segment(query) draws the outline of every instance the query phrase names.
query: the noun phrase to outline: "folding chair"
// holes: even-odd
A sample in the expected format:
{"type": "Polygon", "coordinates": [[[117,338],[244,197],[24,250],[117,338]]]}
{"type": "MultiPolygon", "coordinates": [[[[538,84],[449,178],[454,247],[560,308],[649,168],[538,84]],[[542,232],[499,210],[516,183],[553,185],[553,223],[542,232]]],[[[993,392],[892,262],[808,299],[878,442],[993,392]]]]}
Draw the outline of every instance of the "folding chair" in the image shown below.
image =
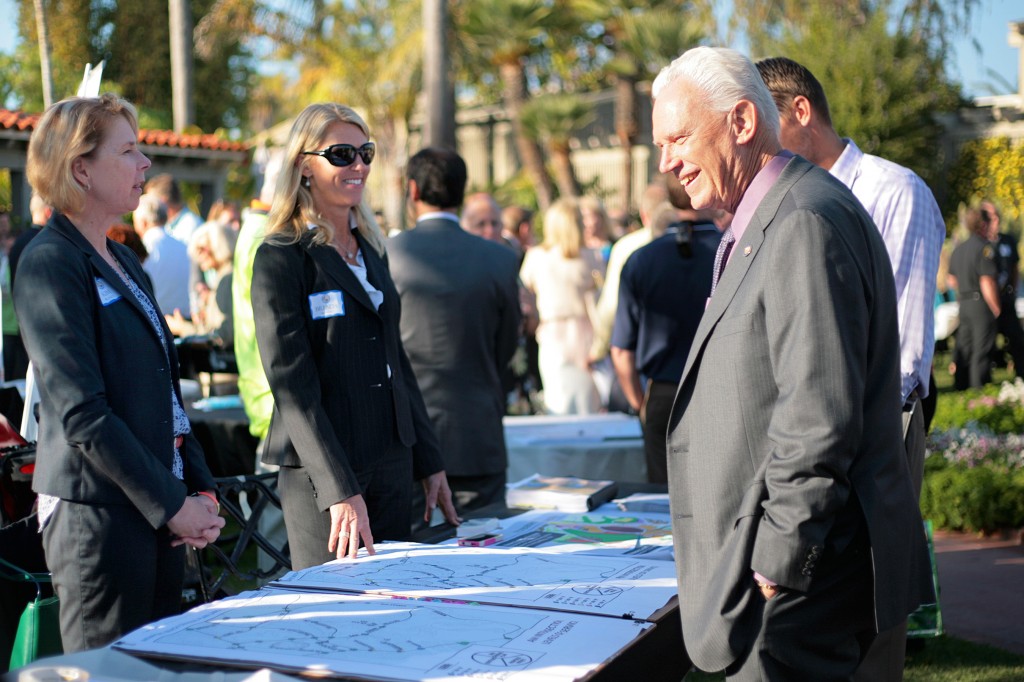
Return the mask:
{"type": "Polygon", "coordinates": [[[277,575],[282,569],[289,570],[291,566],[287,543],[279,548],[258,531],[259,520],[268,506],[281,507],[276,491],[276,472],[254,475],[219,478],[215,479],[222,510],[227,518],[239,526],[238,531],[222,535],[215,543],[195,552],[199,570],[199,586],[203,600],[207,602],[228,595],[226,583],[231,576],[250,584],[246,587],[257,588],[260,582],[277,575]],[[246,551],[255,547],[267,553],[275,562],[273,566],[263,570],[253,558],[251,568],[245,567],[253,557],[245,557],[246,551]]]}

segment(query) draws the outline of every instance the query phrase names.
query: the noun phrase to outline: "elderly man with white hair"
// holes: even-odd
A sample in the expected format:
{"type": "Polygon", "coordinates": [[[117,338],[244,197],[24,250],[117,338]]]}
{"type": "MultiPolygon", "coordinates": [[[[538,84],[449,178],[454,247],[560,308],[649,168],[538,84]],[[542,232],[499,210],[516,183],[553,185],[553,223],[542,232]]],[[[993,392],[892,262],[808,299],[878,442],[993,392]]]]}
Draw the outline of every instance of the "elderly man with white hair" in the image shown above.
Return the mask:
{"type": "Polygon", "coordinates": [[[728,680],[850,680],[876,633],[901,623],[932,592],[924,534],[902,441],[897,310],[893,274],[882,238],[863,206],[845,186],[821,168],[780,148],[778,110],[756,68],[747,58],[729,49],[701,47],[688,51],[660,73],[653,85],[653,138],[660,151],[660,171],[672,173],[687,190],[695,209],[724,209],[735,216],[722,238],[713,271],[711,295],[691,346],[669,422],[668,464],[683,632],[688,655],[704,671],[725,670],[728,680]]]}

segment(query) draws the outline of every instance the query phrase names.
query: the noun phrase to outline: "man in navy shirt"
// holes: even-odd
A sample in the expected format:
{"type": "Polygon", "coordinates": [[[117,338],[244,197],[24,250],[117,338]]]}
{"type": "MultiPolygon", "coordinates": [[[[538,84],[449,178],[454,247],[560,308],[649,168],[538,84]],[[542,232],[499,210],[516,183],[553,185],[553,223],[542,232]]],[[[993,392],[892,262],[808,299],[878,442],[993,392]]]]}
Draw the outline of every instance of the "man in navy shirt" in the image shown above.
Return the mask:
{"type": "Polygon", "coordinates": [[[617,308],[611,340],[611,357],[622,388],[632,408],[640,414],[643,430],[648,479],[652,483],[667,483],[666,434],[671,408],[689,350],[710,293],[714,260],[721,234],[706,212],[689,210],[688,206],[679,212],[667,203],[659,211],[654,227],[667,225],[664,234],[631,255],[622,271],[617,308]],[[688,220],[673,222],[680,214],[688,220]]]}

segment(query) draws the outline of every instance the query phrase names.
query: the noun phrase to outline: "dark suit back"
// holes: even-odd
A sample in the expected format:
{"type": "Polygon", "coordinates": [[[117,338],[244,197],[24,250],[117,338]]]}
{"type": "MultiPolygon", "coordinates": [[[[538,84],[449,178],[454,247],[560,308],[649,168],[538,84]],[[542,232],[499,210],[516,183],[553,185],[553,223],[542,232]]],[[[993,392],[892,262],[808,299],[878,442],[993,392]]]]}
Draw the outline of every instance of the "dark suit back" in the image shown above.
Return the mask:
{"type": "Polygon", "coordinates": [[[421,387],[427,408],[440,440],[449,476],[479,476],[504,472],[508,463],[501,419],[505,412],[505,398],[500,377],[516,348],[520,318],[517,282],[517,255],[510,249],[467,233],[450,219],[423,220],[412,230],[394,237],[389,244],[394,280],[403,303],[401,326],[403,342],[421,387]]]}
{"type": "MultiPolygon", "coordinates": [[[[181,450],[185,466],[185,484],[170,474],[173,455],[172,388],[181,400],[177,359],[172,346],[169,358],[147,314],[121,279],[65,217],[56,213],[46,228],[24,249],[13,294],[24,339],[39,381],[40,403],[39,456],[32,486],[38,492],[79,502],[135,505],[155,529],[165,524],[182,506],[186,491],[213,489],[212,479],[197,441],[190,434],[181,450]]],[[[108,240],[107,245],[125,270],[155,304],[155,298],[139,262],[130,249],[108,240]]],[[[161,317],[165,338],[170,342],[172,335],[161,317]]]]}
{"type": "Polygon", "coordinates": [[[298,244],[264,243],[257,252],[253,268],[252,295],[257,340],[263,364],[275,401],[263,462],[270,464],[305,467],[316,487],[320,509],[362,492],[357,480],[396,439],[413,450],[414,476],[421,479],[444,468],[416,381],[399,337],[400,299],[389,274],[387,262],[360,238],[360,244],[370,283],[385,295],[378,312],[355,275],[332,247],[313,244],[311,231],[298,244]],[[342,305],[315,314],[315,300],[327,294],[342,305]]]}

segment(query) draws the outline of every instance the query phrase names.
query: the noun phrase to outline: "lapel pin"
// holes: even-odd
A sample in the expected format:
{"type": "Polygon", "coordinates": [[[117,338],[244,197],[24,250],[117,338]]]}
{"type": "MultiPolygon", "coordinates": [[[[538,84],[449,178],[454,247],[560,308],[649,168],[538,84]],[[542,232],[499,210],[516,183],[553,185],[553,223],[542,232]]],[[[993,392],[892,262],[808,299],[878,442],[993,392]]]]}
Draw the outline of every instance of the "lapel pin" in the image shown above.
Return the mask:
{"type": "Polygon", "coordinates": [[[752,250],[752,247],[748,245],[749,246],[744,247],[744,256],[749,256],[752,250]]]}

